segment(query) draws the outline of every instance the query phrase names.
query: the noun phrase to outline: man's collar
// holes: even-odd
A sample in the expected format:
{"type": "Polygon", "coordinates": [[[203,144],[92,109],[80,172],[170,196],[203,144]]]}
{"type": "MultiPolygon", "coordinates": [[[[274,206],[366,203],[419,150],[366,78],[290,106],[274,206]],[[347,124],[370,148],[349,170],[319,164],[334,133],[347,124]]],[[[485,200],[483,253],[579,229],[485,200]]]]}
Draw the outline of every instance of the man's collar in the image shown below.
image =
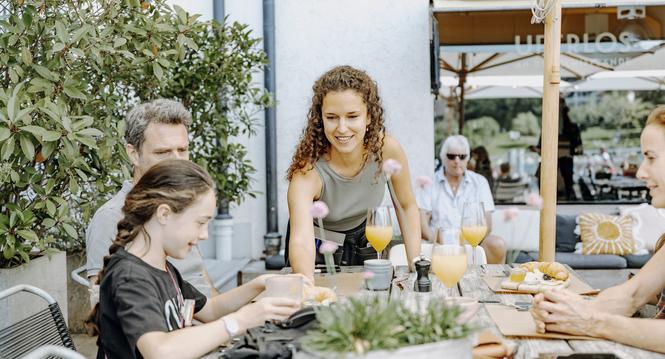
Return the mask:
{"type": "MultiPolygon", "coordinates": [[[[447,178],[444,174],[445,169],[445,165],[442,169],[436,172],[435,178],[437,182],[446,182],[447,178]]],[[[464,171],[463,177],[463,181],[469,183],[471,180],[470,176],[467,175],[468,169],[464,171]]]]}

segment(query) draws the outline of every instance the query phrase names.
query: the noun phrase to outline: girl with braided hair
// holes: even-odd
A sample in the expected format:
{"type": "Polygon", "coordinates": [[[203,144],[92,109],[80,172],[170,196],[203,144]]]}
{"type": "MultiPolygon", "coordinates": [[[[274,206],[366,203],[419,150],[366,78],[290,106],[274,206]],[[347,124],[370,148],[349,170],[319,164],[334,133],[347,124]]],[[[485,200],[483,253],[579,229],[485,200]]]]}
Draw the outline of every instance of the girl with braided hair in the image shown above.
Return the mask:
{"type": "Polygon", "coordinates": [[[419,213],[412,190],[406,155],[396,139],[386,134],[384,123],[384,113],[376,84],[364,71],[348,66],[338,66],[326,72],[314,83],[312,101],[307,118],[307,122],[287,173],[288,186],[288,200],[290,219],[286,240],[286,259],[296,272],[312,277],[316,261],[322,261],[317,255],[318,240],[321,236],[310,211],[313,202],[319,200],[327,204],[330,213],[323,219],[327,240],[334,236],[340,245],[334,259],[342,265],[358,265],[363,263],[364,259],[375,258],[376,252],[368,246],[364,232],[367,209],[381,205],[387,180],[381,171],[383,162],[389,159],[397,161],[403,169],[389,177],[397,196],[393,200],[404,209],[404,218],[398,214],[398,220],[404,237],[409,260],[420,254],[420,237],[419,213]]]}
{"type": "Polygon", "coordinates": [[[215,210],[214,185],[209,175],[197,165],[185,160],[165,160],[150,168],[127,195],[123,209],[124,217],[118,224],[118,233],[100,273],[100,300],[86,322],[92,335],[99,335],[97,358],[193,358],[202,356],[249,328],[263,324],[266,320],[285,319],[299,308],[300,303],[291,299],[279,298],[264,298],[252,304],[247,304],[264,289],[266,276],[260,277],[242,286],[209,299],[184,280],[176,268],[167,260],[167,256],[178,259],[184,258],[198,241],[206,239],[208,224],[215,210]],[[189,327],[192,317],[206,324],[189,327]]]}

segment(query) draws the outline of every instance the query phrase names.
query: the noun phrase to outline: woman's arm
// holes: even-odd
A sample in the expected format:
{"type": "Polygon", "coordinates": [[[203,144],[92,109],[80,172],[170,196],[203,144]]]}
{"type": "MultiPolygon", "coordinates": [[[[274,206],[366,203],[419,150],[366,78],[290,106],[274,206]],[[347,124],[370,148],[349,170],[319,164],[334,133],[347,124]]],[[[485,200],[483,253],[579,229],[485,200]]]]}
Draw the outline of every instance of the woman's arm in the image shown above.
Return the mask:
{"type": "Polygon", "coordinates": [[[390,136],[386,135],[384,142],[383,155],[383,159],[393,159],[399,162],[402,167],[401,171],[391,176],[391,181],[396,194],[398,203],[394,203],[395,206],[400,205],[404,211],[405,218],[401,218],[399,211],[396,211],[398,220],[404,239],[407,255],[407,259],[409,263],[421,253],[421,233],[420,212],[413,194],[410,175],[407,158],[401,146],[397,140],[390,136]]]}
{"type": "Polygon", "coordinates": [[[434,240],[434,234],[431,227],[430,228],[431,215],[431,211],[427,211],[420,209],[420,224],[422,236],[425,240],[432,241],[434,240]]]}
{"type": "Polygon", "coordinates": [[[315,247],[313,219],[310,211],[313,201],[318,198],[321,192],[322,186],[320,178],[314,169],[312,169],[305,173],[296,173],[289,184],[287,197],[289,210],[290,220],[289,260],[294,272],[303,274],[313,281],[316,251],[315,247]]]}

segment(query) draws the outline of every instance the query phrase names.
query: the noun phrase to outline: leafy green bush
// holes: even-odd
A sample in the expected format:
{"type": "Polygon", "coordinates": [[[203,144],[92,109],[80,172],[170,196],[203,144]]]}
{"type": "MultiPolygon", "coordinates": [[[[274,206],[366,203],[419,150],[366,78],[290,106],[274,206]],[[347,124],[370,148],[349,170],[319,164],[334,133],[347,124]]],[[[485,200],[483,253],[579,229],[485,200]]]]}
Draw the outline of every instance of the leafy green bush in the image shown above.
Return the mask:
{"type": "Polygon", "coordinates": [[[236,51],[246,53],[257,44],[239,24],[227,29],[201,22],[178,7],[173,10],[162,0],[145,1],[57,0],[12,0],[8,6],[8,15],[0,24],[0,210],[0,267],[8,267],[29,261],[31,252],[39,252],[55,247],[72,250],[84,248],[83,229],[98,206],[117,190],[124,179],[130,177],[130,168],[124,149],[124,114],[140,100],[164,96],[182,98],[192,108],[196,118],[192,131],[196,135],[204,134],[211,125],[216,135],[222,128],[230,136],[222,136],[218,145],[194,138],[193,158],[224,159],[231,155],[236,174],[219,186],[221,192],[236,201],[247,191],[251,167],[245,158],[243,148],[229,142],[228,137],[251,128],[232,121],[216,124],[226,110],[237,108],[236,102],[214,109],[211,116],[201,118],[214,101],[211,94],[218,93],[241,102],[256,96],[258,105],[266,104],[268,96],[246,84],[251,75],[248,71],[264,64],[258,50],[252,50],[255,56],[242,65],[219,58],[199,66],[215,65],[214,74],[220,77],[206,82],[205,92],[185,98],[176,89],[190,79],[175,74],[194,65],[196,54],[229,53],[236,51]],[[212,80],[220,81],[216,90],[212,80]],[[206,42],[211,35],[216,40],[206,42]]]}
{"type": "Polygon", "coordinates": [[[461,312],[458,306],[447,306],[443,300],[430,300],[423,310],[411,311],[402,300],[388,301],[378,296],[363,296],[330,306],[317,309],[318,328],[308,333],[303,342],[307,350],[318,352],[354,353],[361,354],[376,350],[393,350],[404,346],[425,344],[450,339],[464,338],[476,329],[456,321],[461,312]]]}

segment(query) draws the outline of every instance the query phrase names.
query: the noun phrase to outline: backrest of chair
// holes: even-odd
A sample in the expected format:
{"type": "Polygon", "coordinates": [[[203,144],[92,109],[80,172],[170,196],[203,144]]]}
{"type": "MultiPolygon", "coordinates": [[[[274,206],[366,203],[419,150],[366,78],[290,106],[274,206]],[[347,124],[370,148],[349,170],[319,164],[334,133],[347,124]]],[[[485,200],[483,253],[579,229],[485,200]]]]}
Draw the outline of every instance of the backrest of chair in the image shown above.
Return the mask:
{"type": "Polygon", "coordinates": [[[494,197],[495,202],[512,202],[519,198],[523,196],[528,187],[528,183],[523,181],[517,182],[497,181],[494,197]]]}
{"type": "Polygon", "coordinates": [[[0,300],[21,292],[28,292],[37,295],[43,299],[48,303],[48,307],[41,310],[22,320],[0,329],[0,358],[7,359],[19,358],[39,347],[48,344],[63,346],[71,349],[76,350],[60,308],[56,301],[46,293],[38,288],[21,284],[20,286],[13,287],[0,293],[0,300]]]}

